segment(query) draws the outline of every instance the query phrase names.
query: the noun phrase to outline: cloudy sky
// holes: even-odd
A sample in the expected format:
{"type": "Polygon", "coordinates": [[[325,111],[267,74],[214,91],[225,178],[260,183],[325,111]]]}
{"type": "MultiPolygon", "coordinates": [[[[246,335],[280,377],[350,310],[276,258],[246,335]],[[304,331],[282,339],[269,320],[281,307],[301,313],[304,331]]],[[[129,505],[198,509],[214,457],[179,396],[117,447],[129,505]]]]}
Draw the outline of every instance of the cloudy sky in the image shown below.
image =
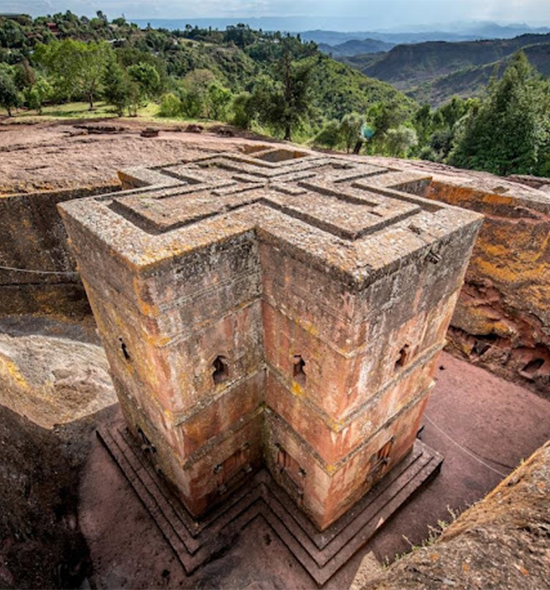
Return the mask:
{"type": "Polygon", "coordinates": [[[35,15],[70,10],[78,14],[92,14],[101,9],[111,18],[123,14],[128,18],[211,18],[281,16],[311,16],[312,21],[334,17],[356,25],[355,30],[368,23],[373,27],[399,27],[406,25],[441,23],[456,21],[489,20],[501,22],[527,23],[537,26],[550,25],[550,0],[200,0],[98,0],[0,0],[0,12],[26,12],[35,15]]]}

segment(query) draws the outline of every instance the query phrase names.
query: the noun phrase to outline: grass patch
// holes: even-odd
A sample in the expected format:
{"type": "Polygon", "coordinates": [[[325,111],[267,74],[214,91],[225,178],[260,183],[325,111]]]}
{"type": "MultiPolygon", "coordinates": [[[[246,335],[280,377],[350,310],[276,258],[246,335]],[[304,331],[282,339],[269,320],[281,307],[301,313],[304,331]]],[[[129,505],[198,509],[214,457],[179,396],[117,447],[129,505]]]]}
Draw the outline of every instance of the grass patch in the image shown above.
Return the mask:
{"type": "MultiPolygon", "coordinates": [[[[42,110],[42,115],[36,111],[28,110],[16,110],[10,121],[23,122],[38,120],[75,119],[87,119],[116,117],[116,114],[111,106],[101,102],[96,103],[93,110],[89,110],[89,104],[82,102],[75,102],[56,105],[45,106],[42,110]]],[[[1,114],[8,115],[4,110],[0,110],[1,114]]]]}
{"type": "MultiPolygon", "coordinates": [[[[419,545],[415,545],[404,535],[401,537],[410,545],[411,549],[410,552],[401,554],[395,554],[393,564],[404,557],[421,549],[429,547],[436,543],[447,528],[460,516],[460,512],[454,510],[447,505],[447,510],[450,516],[449,520],[439,520],[436,527],[428,525],[428,537],[422,541],[419,545]]],[[[392,563],[387,556],[382,564],[383,568],[388,568],[392,563]]]]}
{"type": "MultiPolygon", "coordinates": [[[[53,105],[44,107],[40,115],[37,111],[25,110],[13,110],[13,116],[5,121],[11,123],[27,123],[32,124],[47,121],[63,120],[102,119],[111,118],[115,120],[126,120],[174,124],[198,124],[206,127],[215,124],[225,124],[218,121],[202,119],[195,119],[180,117],[159,117],[159,104],[152,102],[138,110],[138,117],[119,117],[113,107],[103,102],[96,102],[93,110],[89,110],[89,104],[84,102],[74,102],[60,105],[53,105]]],[[[0,116],[7,116],[7,112],[0,108],[0,116]]]]}

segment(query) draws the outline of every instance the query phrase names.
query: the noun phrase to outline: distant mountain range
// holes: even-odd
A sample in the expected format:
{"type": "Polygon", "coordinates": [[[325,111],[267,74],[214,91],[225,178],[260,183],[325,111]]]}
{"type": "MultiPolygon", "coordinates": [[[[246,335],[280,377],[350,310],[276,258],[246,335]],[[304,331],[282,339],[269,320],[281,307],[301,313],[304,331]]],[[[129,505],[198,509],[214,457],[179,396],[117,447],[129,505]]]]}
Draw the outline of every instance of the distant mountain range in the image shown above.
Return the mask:
{"type": "Polygon", "coordinates": [[[392,49],[396,45],[393,43],[389,43],[374,39],[368,39],[361,40],[351,40],[335,45],[329,45],[325,43],[319,43],[318,45],[319,49],[325,53],[332,55],[334,58],[343,57],[349,57],[357,55],[386,52],[392,49]]]}
{"type": "MultiPolygon", "coordinates": [[[[492,76],[502,74],[511,56],[520,49],[524,50],[532,64],[545,76],[550,76],[550,27],[533,28],[523,24],[503,25],[487,22],[476,23],[457,23],[442,25],[439,31],[431,30],[427,27],[417,27],[408,32],[390,30],[362,32],[344,32],[325,30],[308,30],[300,33],[301,39],[315,41],[323,52],[330,54],[336,59],[353,67],[370,77],[389,83],[418,101],[436,106],[444,102],[454,95],[469,97],[479,95],[484,89],[492,76]]],[[[299,22],[292,18],[274,18],[268,19],[242,19],[138,20],[134,21],[144,28],[149,22],[152,26],[170,29],[185,28],[186,24],[193,26],[220,28],[243,21],[251,27],[292,32],[299,22]],[[288,28],[277,26],[285,24],[288,28]]]]}
{"type": "Polygon", "coordinates": [[[430,42],[396,46],[387,52],[375,54],[369,53],[352,56],[334,55],[337,59],[355,67],[368,76],[388,82],[420,102],[427,102],[435,106],[440,104],[454,95],[469,97],[478,95],[485,87],[492,76],[502,74],[510,57],[519,50],[524,50],[532,64],[545,76],[550,75],[550,33],[540,35],[527,34],[511,39],[498,39],[455,43],[443,42],[430,42]]]}
{"type": "MultiPolygon", "coordinates": [[[[395,45],[405,43],[415,43],[440,40],[455,41],[500,38],[509,38],[528,33],[550,33],[549,27],[532,27],[526,24],[512,24],[506,25],[490,22],[460,22],[426,26],[417,26],[404,29],[394,29],[375,30],[369,29],[349,31],[342,27],[344,17],[330,17],[316,18],[309,16],[289,17],[211,18],[177,19],[130,19],[144,29],[149,23],[153,28],[183,29],[188,25],[204,28],[224,29],[228,26],[241,23],[248,24],[251,28],[272,31],[299,33],[304,40],[311,40],[321,44],[334,46],[350,41],[363,41],[368,39],[395,45]],[[322,22],[323,26],[316,29],[310,29],[313,22],[322,22]],[[338,30],[329,30],[330,25],[338,30]],[[325,20],[328,27],[324,28],[325,20]]],[[[355,19],[359,25],[369,19],[355,19]]]]}
{"type": "Polygon", "coordinates": [[[441,29],[427,29],[423,31],[421,27],[407,32],[398,31],[344,32],[319,30],[315,31],[307,31],[300,33],[302,39],[316,41],[323,52],[332,54],[334,57],[343,56],[347,57],[356,55],[389,51],[398,44],[415,44],[433,41],[442,41],[455,42],[500,39],[511,39],[526,34],[543,34],[550,33],[550,28],[546,27],[533,28],[524,24],[508,25],[504,26],[494,23],[456,23],[452,25],[441,25],[441,29]]]}
{"type": "MultiPolygon", "coordinates": [[[[428,83],[421,85],[405,93],[422,103],[429,103],[435,106],[439,105],[456,95],[465,98],[479,96],[484,92],[492,76],[501,77],[512,55],[510,55],[500,60],[481,66],[467,67],[445,76],[437,77],[428,83]]],[[[540,73],[546,77],[550,76],[550,42],[538,45],[533,45],[522,48],[525,52],[530,62],[537,68],[540,73]]]]}

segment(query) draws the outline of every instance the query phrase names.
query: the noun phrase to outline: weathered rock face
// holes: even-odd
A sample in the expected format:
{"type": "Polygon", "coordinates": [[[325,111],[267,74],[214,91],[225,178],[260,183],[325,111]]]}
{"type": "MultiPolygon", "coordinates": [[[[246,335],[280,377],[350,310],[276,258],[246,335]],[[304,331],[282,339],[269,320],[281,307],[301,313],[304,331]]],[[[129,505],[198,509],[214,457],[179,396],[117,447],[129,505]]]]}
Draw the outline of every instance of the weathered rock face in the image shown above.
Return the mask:
{"type": "Polygon", "coordinates": [[[75,270],[75,262],[67,246],[67,236],[56,208],[58,204],[65,201],[114,191],[118,187],[115,183],[105,186],[6,196],[0,197],[0,284],[0,316],[35,313],[81,318],[90,312],[81,281],[75,270]]]}
{"type": "Polygon", "coordinates": [[[108,365],[103,349],[99,346],[69,339],[40,335],[12,335],[0,333],[0,403],[45,428],[51,428],[55,425],[74,421],[97,412],[117,402],[108,370],[108,365]]]}
{"type": "Polygon", "coordinates": [[[505,480],[481,502],[468,510],[447,528],[436,543],[408,554],[380,575],[372,574],[370,582],[362,584],[363,590],[393,590],[445,588],[459,588],[516,590],[522,588],[550,588],[550,515],[548,509],[550,498],[550,443],[547,443],[505,480]]]}
{"type": "Polygon", "coordinates": [[[459,298],[449,334],[450,349],[472,361],[480,364],[509,380],[516,381],[549,396],[550,386],[550,197],[539,191],[505,182],[505,186],[492,188],[488,185],[473,182],[467,185],[446,177],[444,182],[435,180],[422,192],[426,197],[483,213],[485,221],[480,232],[466,277],[466,283],[459,298]]]}
{"type": "Polygon", "coordinates": [[[272,474],[320,529],[328,527],[411,450],[431,386],[437,351],[441,349],[482,216],[440,204],[394,189],[424,186],[430,178],[336,158],[269,150],[256,152],[250,157],[225,154],[152,169],[131,169],[120,174],[126,192],[64,204],[60,207],[107,353],[120,402],[131,429],[154,449],[161,470],[178,490],[189,511],[198,516],[224,497],[265,461],[272,474]]]}
{"type": "Polygon", "coordinates": [[[54,432],[40,427],[24,417],[0,404],[0,487],[2,491],[0,515],[0,588],[78,588],[90,574],[91,566],[87,545],[79,526],[78,488],[83,451],[91,437],[91,427],[86,420],[75,422],[66,430],[62,427],[54,432]],[[65,444],[70,435],[75,437],[69,444],[65,444]]]}

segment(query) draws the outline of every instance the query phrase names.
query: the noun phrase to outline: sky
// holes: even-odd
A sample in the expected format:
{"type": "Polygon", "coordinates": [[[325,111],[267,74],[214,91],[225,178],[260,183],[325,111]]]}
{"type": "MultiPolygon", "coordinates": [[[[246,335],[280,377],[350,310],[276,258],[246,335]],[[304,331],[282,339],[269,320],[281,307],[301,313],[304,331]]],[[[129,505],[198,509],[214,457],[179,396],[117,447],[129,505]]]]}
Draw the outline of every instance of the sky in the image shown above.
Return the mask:
{"type": "Polygon", "coordinates": [[[336,17],[339,23],[348,23],[355,26],[349,30],[357,30],[368,24],[370,28],[400,28],[423,24],[443,24],[455,21],[492,21],[502,23],[526,23],[536,26],[550,26],[550,0],[200,0],[84,0],[0,0],[0,12],[26,12],[34,16],[68,10],[80,15],[92,15],[98,10],[103,10],[111,19],[124,14],[126,18],[170,18],[174,19],[197,18],[263,17],[268,16],[290,17],[297,16],[310,18],[312,23],[326,21],[330,23],[331,17],[336,17]]]}

